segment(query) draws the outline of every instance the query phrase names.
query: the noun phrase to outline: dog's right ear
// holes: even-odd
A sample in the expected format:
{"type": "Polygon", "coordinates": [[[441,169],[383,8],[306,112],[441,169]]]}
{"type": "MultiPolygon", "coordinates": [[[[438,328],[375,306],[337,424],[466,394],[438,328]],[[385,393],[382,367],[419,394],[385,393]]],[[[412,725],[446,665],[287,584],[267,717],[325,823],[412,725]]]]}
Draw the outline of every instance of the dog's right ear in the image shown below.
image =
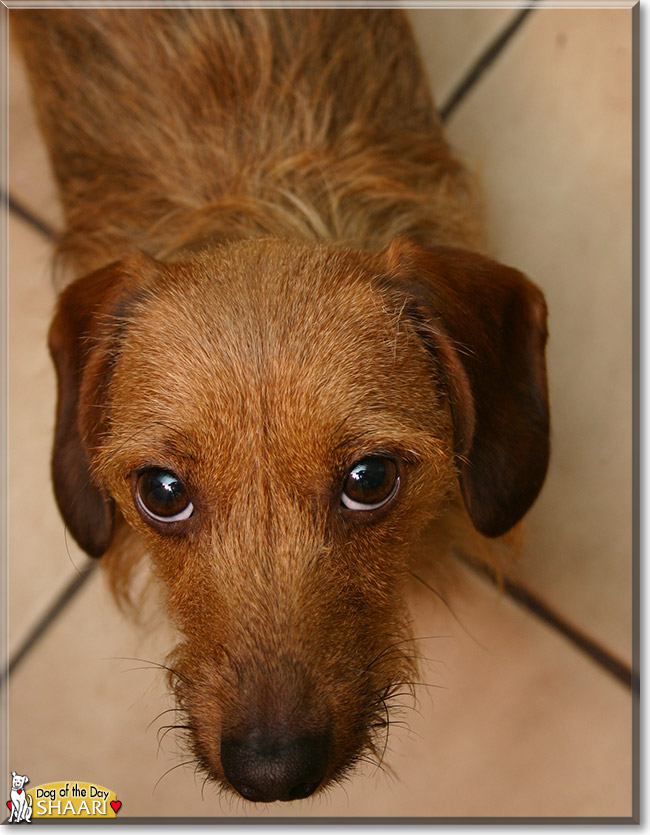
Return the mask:
{"type": "Polygon", "coordinates": [[[49,333],[49,348],[57,373],[57,397],[56,422],[52,462],[52,474],[55,497],[62,517],[79,546],[92,557],[100,557],[107,549],[112,539],[115,509],[113,499],[93,479],[91,460],[92,446],[104,427],[104,406],[114,358],[119,345],[120,334],[134,296],[131,286],[136,267],[152,261],[147,256],[138,255],[125,261],[116,262],[72,283],[61,293],[49,333]]]}

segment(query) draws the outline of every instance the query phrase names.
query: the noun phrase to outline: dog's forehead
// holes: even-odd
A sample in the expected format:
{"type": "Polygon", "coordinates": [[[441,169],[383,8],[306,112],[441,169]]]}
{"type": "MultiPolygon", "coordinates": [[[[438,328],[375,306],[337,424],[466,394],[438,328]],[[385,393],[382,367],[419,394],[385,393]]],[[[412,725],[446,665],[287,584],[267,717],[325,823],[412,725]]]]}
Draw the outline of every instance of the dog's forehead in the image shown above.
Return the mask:
{"type": "Polygon", "coordinates": [[[121,351],[121,363],[139,384],[174,382],[170,396],[189,388],[195,396],[213,391],[218,395],[247,394],[269,384],[288,397],[292,391],[335,387],[341,379],[362,387],[374,379],[381,382],[399,359],[399,340],[395,340],[400,310],[389,310],[375,282],[377,267],[373,260],[358,253],[320,247],[288,246],[272,240],[222,249],[195,262],[167,268],[159,284],[152,289],[132,316],[121,351]]]}
{"type": "Polygon", "coordinates": [[[286,450],[299,434],[301,450],[334,443],[337,429],[346,423],[346,430],[369,414],[399,414],[400,421],[419,410],[427,397],[413,375],[425,373],[426,357],[418,341],[400,319],[401,309],[389,306],[373,279],[378,277],[377,258],[326,247],[295,247],[273,241],[214,252],[198,261],[171,269],[160,291],[149,295],[140,313],[130,323],[115,372],[121,403],[132,403],[134,420],[172,425],[189,435],[203,434],[205,444],[214,447],[215,438],[227,444],[264,435],[286,450]]]}

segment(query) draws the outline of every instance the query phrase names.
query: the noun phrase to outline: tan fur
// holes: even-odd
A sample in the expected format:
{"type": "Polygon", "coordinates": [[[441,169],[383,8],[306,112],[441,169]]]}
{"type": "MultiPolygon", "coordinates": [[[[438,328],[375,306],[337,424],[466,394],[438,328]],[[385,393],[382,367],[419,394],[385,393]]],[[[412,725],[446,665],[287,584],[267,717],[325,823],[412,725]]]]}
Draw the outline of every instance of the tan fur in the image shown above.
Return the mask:
{"type": "Polygon", "coordinates": [[[499,559],[488,538],[510,531],[533,501],[543,481],[549,451],[544,358],[545,306],[540,292],[519,273],[468,251],[482,247],[474,187],[446,146],[405,19],[399,12],[338,10],[188,10],[12,11],[10,23],[24,52],[67,219],[58,253],[78,278],[62,292],[49,339],[60,382],[52,476],[61,512],[82,547],[102,559],[117,599],[129,600],[133,573],[146,553],[165,594],[167,612],[181,637],[169,666],[194,753],[209,776],[252,799],[292,799],[328,785],[383,741],[391,695],[412,679],[414,654],[404,587],[417,555],[425,554],[434,577],[445,577],[453,550],[480,559],[499,559]],[[182,523],[152,525],[133,500],[134,474],[151,465],[174,472],[190,493],[195,513],[182,523]],[[343,509],[341,488],[354,462],[379,453],[399,462],[399,491],[385,508],[368,513],[343,509]],[[223,751],[261,737],[274,740],[274,769],[283,757],[298,774],[280,788],[268,765],[250,764],[251,744],[225,768],[223,751]],[[309,768],[282,754],[297,738],[309,768]]]}

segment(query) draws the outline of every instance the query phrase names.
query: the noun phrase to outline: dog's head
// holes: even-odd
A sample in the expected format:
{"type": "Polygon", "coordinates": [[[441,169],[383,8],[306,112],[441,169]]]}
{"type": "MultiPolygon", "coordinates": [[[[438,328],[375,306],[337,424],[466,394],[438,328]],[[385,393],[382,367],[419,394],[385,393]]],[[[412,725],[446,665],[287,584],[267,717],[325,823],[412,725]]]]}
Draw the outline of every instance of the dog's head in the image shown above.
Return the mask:
{"type": "Polygon", "coordinates": [[[24,775],[19,775],[14,771],[12,771],[12,789],[17,790],[22,790],[27,782],[29,782],[28,776],[24,775]]]}
{"type": "Polygon", "coordinates": [[[60,381],[53,472],[57,502],[72,533],[85,551],[97,557],[109,549],[117,521],[124,519],[147,544],[154,571],[165,587],[170,615],[183,637],[174,659],[176,696],[186,712],[195,752],[207,773],[252,800],[298,799],[331,782],[372,747],[385,725],[387,699],[412,673],[403,590],[412,546],[428,521],[441,515],[459,488],[474,527],[487,536],[502,535],[524,515],[542,486],[548,460],[548,409],[544,358],[546,309],[541,293],[520,273],[468,252],[446,249],[421,250],[399,239],[383,253],[371,254],[327,246],[263,240],[210,249],[190,263],[169,265],[139,254],[78,281],[63,292],[49,338],[60,381]]]}

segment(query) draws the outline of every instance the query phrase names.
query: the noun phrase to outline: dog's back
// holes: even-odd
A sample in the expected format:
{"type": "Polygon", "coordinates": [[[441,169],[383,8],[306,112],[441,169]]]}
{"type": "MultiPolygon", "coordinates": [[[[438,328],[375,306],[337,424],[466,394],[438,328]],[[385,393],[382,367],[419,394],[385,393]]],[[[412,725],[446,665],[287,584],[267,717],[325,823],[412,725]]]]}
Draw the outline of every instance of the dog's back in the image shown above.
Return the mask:
{"type": "Polygon", "coordinates": [[[342,240],[374,250],[386,245],[400,232],[423,244],[480,246],[470,181],[445,145],[407,21],[400,12],[360,10],[105,10],[13,11],[10,24],[27,58],[41,126],[47,136],[54,169],[63,198],[67,230],[60,246],[82,273],[123,255],[133,245],[167,261],[211,241],[270,235],[325,240],[342,240]]]}

